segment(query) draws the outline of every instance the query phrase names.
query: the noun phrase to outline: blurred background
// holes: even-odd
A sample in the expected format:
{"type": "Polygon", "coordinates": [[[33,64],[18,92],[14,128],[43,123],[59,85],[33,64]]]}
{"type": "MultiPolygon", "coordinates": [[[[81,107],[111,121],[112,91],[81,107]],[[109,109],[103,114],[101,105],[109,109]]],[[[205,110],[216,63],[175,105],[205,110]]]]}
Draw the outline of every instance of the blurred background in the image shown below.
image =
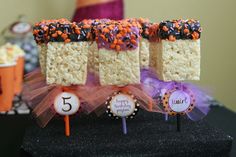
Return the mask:
{"type": "MultiPolygon", "coordinates": [[[[213,96],[227,107],[235,111],[236,111],[236,60],[235,62],[236,56],[235,48],[236,40],[236,19],[235,21],[236,13],[236,0],[197,0],[183,0],[179,1],[173,0],[168,1],[150,0],[143,1],[139,0],[124,0],[124,17],[141,17],[148,18],[152,21],[156,21],[158,22],[163,20],[181,18],[192,18],[200,20],[203,30],[201,41],[202,50],[201,67],[201,81],[195,83],[207,88],[213,96]]],[[[43,19],[64,18],[72,19],[76,9],[76,0],[4,0],[0,0],[1,3],[0,8],[0,32],[13,23],[21,15],[25,15],[25,19],[32,24],[43,19]]],[[[110,13],[114,13],[118,10],[113,9],[110,13]]]]}

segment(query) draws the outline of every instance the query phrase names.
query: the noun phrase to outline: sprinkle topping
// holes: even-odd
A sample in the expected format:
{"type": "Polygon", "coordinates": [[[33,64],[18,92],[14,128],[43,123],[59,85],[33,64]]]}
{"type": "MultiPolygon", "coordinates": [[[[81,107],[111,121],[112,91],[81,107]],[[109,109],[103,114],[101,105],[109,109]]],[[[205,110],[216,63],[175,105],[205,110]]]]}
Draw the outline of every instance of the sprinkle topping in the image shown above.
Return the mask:
{"type": "Polygon", "coordinates": [[[57,20],[44,20],[38,23],[36,23],[34,28],[33,33],[35,39],[38,44],[42,43],[55,42],[63,42],[67,43],[73,41],[87,41],[91,39],[91,25],[88,24],[84,21],[83,21],[79,23],[71,22],[65,19],[61,19],[57,20]]]}
{"type": "Polygon", "coordinates": [[[160,23],[159,28],[158,36],[160,39],[164,39],[172,41],[174,41],[177,39],[181,39],[185,40],[186,39],[190,39],[194,40],[199,39],[202,31],[199,21],[198,21],[191,19],[189,20],[180,20],[164,21],[160,23]]]}
{"type": "Polygon", "coordinates": [[[149,30],[151,25],[153,24],[151,23],[150,23],[149,19],[140,18],[136,20],[140,23],[142,30],[142,34],[141,32],[142,37],[146,39],[150,39],[150,34],[149,30]]]}
{"type": "Polygon", "coordinates": [[[124,20],[120,21],[111,21],[98,25],[96,32],[96,40],[98,44],[98,48],[102,48],[113,49],[117,51],[128,50],[137,48],[139,39],[140,37],[140,32],[138,23],[134,21],[130,20],[124,20]]]}
{"type": "Polygon", "coordinates": [[[189,20],[182,20],[162,21],[160,24],[156,23],[150,23],[148,19],[138,18],[140,19],[126,19],[119,21],[115,21],[107,19],[87,19],[82,21],[78,23],[74,22],[71,22],[66,19],[50,20],[44,20],[40,22],[35,24],[33,31],[34,38],[38,44],[52,42],[63,42],[67,43],[69,42],[88,41],[92,41],[96,40],[99,48],[103,48],[114,49],[118,51],[123,50],[131,49],[135,49],[138,45],[140,35],[144,38],[150,41],[154,41],[165,40],[174,41],[179,39],[186,40],[196,40],[200,38],[202,30],[199,21],[191,19],[189,20]]]}

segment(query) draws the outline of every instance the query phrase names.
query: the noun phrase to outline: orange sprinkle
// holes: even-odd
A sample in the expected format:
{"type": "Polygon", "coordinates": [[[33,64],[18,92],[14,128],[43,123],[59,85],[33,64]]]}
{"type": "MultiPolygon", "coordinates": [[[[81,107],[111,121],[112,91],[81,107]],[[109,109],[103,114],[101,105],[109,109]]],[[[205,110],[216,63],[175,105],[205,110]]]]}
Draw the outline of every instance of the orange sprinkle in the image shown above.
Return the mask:
{"type": "Polygon", "coordinates": [[[138,19],[140,20],[140,23],[144,23],[144,19],[142,18],[138,19]]]}
{"type": "Polygon", "coordinates": [[[170,35],[169,38],[170,41],[175,41],[177,39],[172,35],[170,35]]]}
{"type": "Polygon", "coordinates": [[[105,40],[105,35],[101,34],[100,37],[105,40]]]}
{"type": "Polygon", "coordinates": [[[128,33],[127,32],[127,29],[123,29],[122,32],[124,34],[128,33]]]}
{"type": "Polygon", "coordinates": [[[108,27],[111,31],[112,30],[114,29],[113,25],[109,25],[108,27]]]}
{"type": "Polygon", "coordinates": [[[118,45],[115,46],[117,51],[120,51],[121,47],[118,45]]]}
{"type": "Polygon", "coordinates": [[[75,33],[78,34],[80,34],[80,32],[81,34],[80,29],[75,29],[75,33]]]}
{"type": "Polygon", "coordinates": [[[137,44],[136,40],[132,39],[131,38],[131,43],[135,45],[137,44]]]}
{"type": "Polygon", "coordinates": [[[104,28],[103,31],[103,32],[108,33],[110,30],[108,28],[104,28]]]}
{"type": "Polygon", "coordinates": [[[189,33],[189,29],[184,29],[184,33],[187,34],[189,33]]]}
{"type": "Polygon", "coordinates": [[[114,39],[113,43],[116,44],[117,44],[118,40],[117,42],[117,39],[114,39]]]}
{"type": "Polygon", "coordinates": [[[65,43],[69,43],[71,40],[70,39],[66,39],[65,42],[65,43]]]}
{"type": "Polygon", "coordinates": [[[127,32],[130,33],[131,31],[131,29],[129,28],[127,28],[127,32]]]}
{"type": "Polygon", "coordinates": [[[57,34],[60,35],[63,33],[61,31],[57,31],[57,34]]]}
{"type": "Polygon", "coordinates": [[[33,34],[38,34],[39,30],[35,30],[34,29],[33,34]]]}
{"type": "Polygon", "coordinates": [[[199,34],[197,32],[193,32],[192,37],[194,38],[192,39],[196,39],[195,40],[199,38],[199,34]]]}
{"type": "Polygon", "coordinates": [[[44,26],[46,27],[43,27],[43,30],[46,31],[48,30],[48,27],[44,26]]]}
{"type": "Polygon", "coordinates": [[[136,36],[133,34],[131,34],[130,38],[131,36],[131,39],[136,39],[136,36]]]}
{"type": "Polygon", "coordinates": [[[120,33],[116,35],[117,38],[121,38],[122,36],[120,33]]]}
{"type": "Polygon", "coordinates": [[[117,44],[121,44],[119,45],[123,44],[123,41],[122,40],[118,40],[117,43],[117,44]]]}
{"type": "Polygon", "coordinates": [[[166,32],[168,31],[168,28],[165,26],[164,25],[162,29],[166,32]]]}
{"type": "Polygon", "coordinates": [[[52,37],[56,38],[58,36],[57,33],[53,33],[52,36],[52,37]]]}
{"type": "Polygon", "coordinates": [[[110,47],[112,49],[113,49],[117,46],[115,44],[111,44],[110,47]]]}
{"type": "Polygon", "coordinates": [[[68,35],[64,33],[60,36],[65,40],[68,38],[68,35]]]}

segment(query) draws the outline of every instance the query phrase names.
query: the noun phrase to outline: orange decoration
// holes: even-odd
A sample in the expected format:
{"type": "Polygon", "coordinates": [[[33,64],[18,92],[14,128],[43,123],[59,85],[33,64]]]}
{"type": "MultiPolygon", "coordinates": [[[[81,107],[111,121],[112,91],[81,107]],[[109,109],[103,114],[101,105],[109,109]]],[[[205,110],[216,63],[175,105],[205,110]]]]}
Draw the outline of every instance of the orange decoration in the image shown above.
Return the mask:
{"type": "Polygon", "coordinates": [[[131,38],[131,43],[135,45],[137,45],[137,44],[136,40],[132,39],[131,38]]]}
{"type": "Polygon", "coordinates": [[[62,32],[61,31],[57,31],[58,36],[59,35],[62,35],[62,32]]]}
{"type": "Polygon", "coordinates": [[[80,32],[81,34],[80,29],[75,29],[75,33],[78,34],[80,34],[80,32]]]}
{"type": "Polygon", "coordinates": [[[63,42],[68,43],[72,41],[69,39],[67,39],[63,42]]]}
{"type": "Polygon", "coordinates": [[[120,45],[124,43],[122,40],[118,40],[117,43],[117,44],[121,44],[120,45]]]}
{"type": "Polygon", "coordinates": [[[23,79],[24,71],[24,65],[25,59],[24,61],[24,56],[19,56],[21,57],[18,57],[16,66],[15,67],[15,71],[14,69],[15,74],[15,78],[14,91],[15,94],[20,94],[22,90],[23,79]]]}
{"type": "Polygon", "coordinates": [[[162,29],[167,32],[168,30],[169,29],[165,26],[164,25],[162,29]]]}
{"type": "Polygon", "coordinates": [[[199,38],[199,34],[197,32],[193,32],[192,36],[194,40],[195,40],[199,38]]]}
{"type": "Polygon", "coordinates": [[[121,47],[118,45],[116,45],[116,50],[119,51],[121,50],[121,47]]]}
{"type": "Polygon", "coordinates": [[[52,37],[56,38],[58,36],[57,33],[53,33],[55,34],[52,34],[52,37]]]}
{"type": "Polygon", "coordinates": [[[177,39],[172,35],[170,35],[169,38],[170,41],[175,41],[177,39]]]}
{"type": "Polygon", "coordinates": [[[70,124],[69,117],[67,114],[65,117],[64,115],[65,129],[65,134],[68,138],[70,135],[70,124]]]}
{"type": "Polygon", "coordinates": [[[184,33],[187,34],[189,33],[189,29],[184,29],[184,33]]]}
{"type": "Polygon", "coordinates": [[[122,37],[122,34],[118,33],[120,34],[117,34],[116,36],[118,39],[122,37]]]}
{"type": "Polygon", "coordinates": [[[111,44],[110,47],[112,49],[113,49],[117,46],[115,44],[111,44]]]}
{"type": "Polygon", "coordinates": [[[117,44],[118,40],[116,39],[114,39],[113,43],[116,44],[117,44]]]}
{"type": "Polygon", "coordinates": [[[110,30],[108,28],[104,28],[103,31],[104,33],[108,33],[110,30]]]}
{"type": "Polygon", "coordinates": [[[66,39],[67,37],[68,39],[68,35],[64,33],[63,32],[61,36],[65,41],[66,39]]]}
{"type": "Polygon", "coordinates": [[[4,64],[0,65],[0,111],[9,111],[12,107],[12,103],[14,95],[14,78],[15,74],[14,72],[15,68],[15,64],[7,65],[2,65],[4,64]]]}

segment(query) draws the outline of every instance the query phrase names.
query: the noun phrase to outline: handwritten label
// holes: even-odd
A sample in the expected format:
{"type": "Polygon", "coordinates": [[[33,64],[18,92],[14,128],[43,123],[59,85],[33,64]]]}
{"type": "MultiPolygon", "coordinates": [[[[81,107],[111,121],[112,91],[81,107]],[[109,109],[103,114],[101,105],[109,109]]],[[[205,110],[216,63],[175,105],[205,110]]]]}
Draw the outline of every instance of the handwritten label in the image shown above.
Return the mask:
{"type": "Polygon", "coordinates": [[[130,95],[122,94],[121,93],[116,95],[112,98],[112,99],[110,103],[110,106],[111,112],[117,116],[121,117],[125,117],[129,116],[134,112],[135,108],[135,103],[132,97],[128,96],[130,95]]]}
{"type": "Polygon", "coordinates": [[[70,115],[74,114],[78,111],[80,104],[80,102],[78,98],[75,94],[67,92],[63,92],[61,93],[55,98],[54,103],[54,107],[57,113],[61,115],[70,115]]]}
{"type": "Polygon", "coordinates": [[[178,113],[186,111],[190,106],[191,102],[191,99],[189,94],[184,91],[180,90],[177,90],[172,93],[171,94],[169,98],[169,106],[173,111],[178,113]]]}

